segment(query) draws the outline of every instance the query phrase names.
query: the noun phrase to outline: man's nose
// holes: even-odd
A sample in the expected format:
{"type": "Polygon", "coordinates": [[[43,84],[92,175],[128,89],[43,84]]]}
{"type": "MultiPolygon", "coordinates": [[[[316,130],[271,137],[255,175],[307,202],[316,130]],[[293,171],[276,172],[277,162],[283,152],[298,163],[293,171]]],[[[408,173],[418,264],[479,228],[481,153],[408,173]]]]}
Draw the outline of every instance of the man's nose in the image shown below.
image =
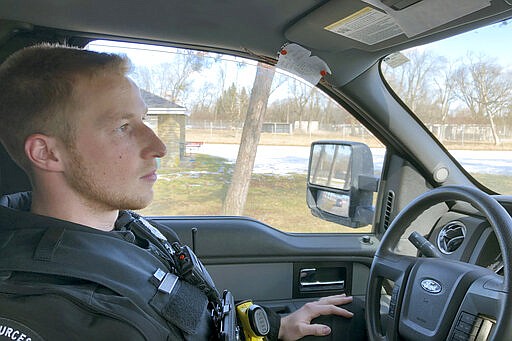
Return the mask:
{"type": "Polygon", "coordinates": [[[166,146],[163,142],[155,133],[151,128],[147,127],[148,131],[145,137],[146,143],[149,143],[146,147],[143,152],[145,158],[161,158],[165,156],[167,152],[166,146]]]}

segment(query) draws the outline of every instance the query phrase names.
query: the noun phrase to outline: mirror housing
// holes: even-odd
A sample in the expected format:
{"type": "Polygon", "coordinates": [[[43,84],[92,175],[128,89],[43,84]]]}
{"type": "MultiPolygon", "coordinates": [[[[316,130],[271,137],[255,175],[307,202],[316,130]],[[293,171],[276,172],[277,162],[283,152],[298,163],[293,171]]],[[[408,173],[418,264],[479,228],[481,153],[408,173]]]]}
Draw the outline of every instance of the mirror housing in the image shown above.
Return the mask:
{"type": "Polygon", "coordinates": [[[372,223],[374,214],[373,199],[373,193],[377,191],[378,185],[378,179],[374,175],[373,157],[370,148],[365,144],[356,142],[338,141],[315,141],[311,146],[307,183],[307,203],[313,215],[325,220],[354,228],[366,226],[372,223]]]}

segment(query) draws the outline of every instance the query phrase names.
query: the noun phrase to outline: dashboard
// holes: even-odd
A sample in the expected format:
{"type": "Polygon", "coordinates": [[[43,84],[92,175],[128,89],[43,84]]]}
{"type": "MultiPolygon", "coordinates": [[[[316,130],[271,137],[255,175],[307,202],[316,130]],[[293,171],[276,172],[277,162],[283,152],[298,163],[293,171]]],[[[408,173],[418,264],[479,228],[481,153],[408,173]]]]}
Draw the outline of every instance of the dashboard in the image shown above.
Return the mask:
{"type": "MultiPolygon", "coordinates": [[[[437,221],[428,238],[429,240],[441,254],[445,258],[456,260],[478,265],[489,269],[498,274],[503,275],[503,267],[504,265],[498,241],[492,229],[486,219],[479,214],[473,207],[464,207],[455,205],[437,221]]],[[[496,196],[494,197],[511,215],[512,211],[512,196],[496,196]]]]}

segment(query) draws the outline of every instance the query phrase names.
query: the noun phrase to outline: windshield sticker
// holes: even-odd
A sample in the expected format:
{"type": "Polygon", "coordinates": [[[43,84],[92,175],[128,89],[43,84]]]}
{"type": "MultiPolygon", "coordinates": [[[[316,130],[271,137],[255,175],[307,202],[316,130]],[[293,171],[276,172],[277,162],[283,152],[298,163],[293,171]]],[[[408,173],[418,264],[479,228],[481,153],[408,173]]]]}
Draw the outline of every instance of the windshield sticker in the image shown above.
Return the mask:
{"type": "Polygon", "coordinates": [[[397,52],[389,55],[382,60],[390,66],[390,67],[395,68],[400,66],[410,61],[402,52],[397,52]]]}
{"type": "Polygon", "coordinates": [[[275,67],[285,70],[302,78],[306,81],[314,85],[318,83],[322,77],[332,73],[328,66],[323,60],[316,56],[311,56],[311,51],[308,50],[297,44],[292,43],[283,46],[279,52],[278,61],[275,67]]]}
{"type": "Polygon", "coordinates": [[[396,23],[392,17],[378,10],[366,6],[365,8],[347,17],[329,25],[323,28],[332,32],[369,45],[376,44],[404,33],[400,26],[396,23]]]}

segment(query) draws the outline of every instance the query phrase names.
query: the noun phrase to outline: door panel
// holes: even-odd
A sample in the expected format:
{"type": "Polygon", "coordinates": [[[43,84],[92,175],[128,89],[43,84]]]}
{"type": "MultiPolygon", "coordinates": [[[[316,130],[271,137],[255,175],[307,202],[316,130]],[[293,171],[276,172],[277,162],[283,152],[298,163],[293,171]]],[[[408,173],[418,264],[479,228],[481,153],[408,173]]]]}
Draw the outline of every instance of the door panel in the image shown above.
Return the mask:
{"type": "Polygon", "coordinates": [[[341,293],[364,297],[370,265],[377,243],[372,236],[370,243],[365,242],[362,234],[287,234],[255,220],[243,217],[168,217],[152,219],[156,222],[175,231],[183,242],[192,247],[206,266],[220,291],[228,288],[237,300],[250,298],[257,302],[263,303],[281,313],[286,313],[294,310],[312,298],[341,293]]]}

